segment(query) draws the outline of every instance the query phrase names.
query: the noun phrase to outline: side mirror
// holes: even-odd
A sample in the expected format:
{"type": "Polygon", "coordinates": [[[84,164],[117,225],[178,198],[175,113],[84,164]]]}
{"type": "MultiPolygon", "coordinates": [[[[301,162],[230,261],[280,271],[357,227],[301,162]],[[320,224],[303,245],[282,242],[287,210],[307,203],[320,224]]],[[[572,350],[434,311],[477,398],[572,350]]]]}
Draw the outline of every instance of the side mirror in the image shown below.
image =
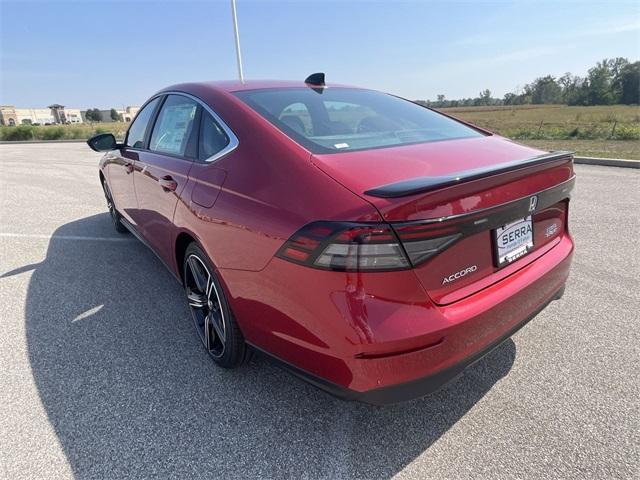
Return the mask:
{"type": "Polygon", "coordinates": [[[119,147],[113,134],[109,133],[105,133],[96,135],[87,140],[88,146],[93,150],[97,152],[108,151],[113,150],[119,147]]]}

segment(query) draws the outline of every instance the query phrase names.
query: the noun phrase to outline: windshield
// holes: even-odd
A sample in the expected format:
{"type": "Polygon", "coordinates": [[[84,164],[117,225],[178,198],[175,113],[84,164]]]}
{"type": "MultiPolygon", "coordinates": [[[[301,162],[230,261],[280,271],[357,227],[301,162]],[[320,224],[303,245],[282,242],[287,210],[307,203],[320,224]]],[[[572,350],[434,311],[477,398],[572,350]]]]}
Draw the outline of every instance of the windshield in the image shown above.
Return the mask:
{"type": "Polygon", "coordinates": [[[483,133],[438,113],[401,98],[375,91],[344,88],[313,89],[309,88],[284,88],[235,92],[237,96],[294,140],[314,153],[328,153],[369,149],[471,137],[482,137],[483,133]]]}

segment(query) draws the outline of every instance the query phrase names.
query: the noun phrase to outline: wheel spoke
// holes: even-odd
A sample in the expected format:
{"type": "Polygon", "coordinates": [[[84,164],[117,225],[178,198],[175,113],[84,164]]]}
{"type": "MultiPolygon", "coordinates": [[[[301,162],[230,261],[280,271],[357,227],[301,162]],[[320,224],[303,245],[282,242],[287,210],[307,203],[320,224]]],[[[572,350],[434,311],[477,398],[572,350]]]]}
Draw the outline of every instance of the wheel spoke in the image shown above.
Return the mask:
{"type": "Polygon", "coordinates": [[[211,313],[210,313],[205,317],[204,330],[204,334],[205,346],[209,352],[212,348],[215,339],[212,338],[213,333],[211,326],[212,326],[211,313]]]}
{"type": "Polygon", "coordinates": [[[220,310],[215,310],[209,313],[209,317],[211,318],[211,322],[216,334],[222,343],[224,344],[226,339],[223,317],[220,310]]]}
{"type": "Polygon", "coordinates": [[[196,286],[201,293],[206,293],[206,288],[207,282],[203,282],[202,273],[201,275],[200,269],[196,263],[195,257],[190,257],[187,261],[187,263],[194,279],[196,286]]]}
{"type": "Polygon", "coordinates": [[[211,299],[211,293],[213,289],[213,280],[211,275],[209,275],[207,280],[206,289],[206,297],[209,299],[211,299]]]}

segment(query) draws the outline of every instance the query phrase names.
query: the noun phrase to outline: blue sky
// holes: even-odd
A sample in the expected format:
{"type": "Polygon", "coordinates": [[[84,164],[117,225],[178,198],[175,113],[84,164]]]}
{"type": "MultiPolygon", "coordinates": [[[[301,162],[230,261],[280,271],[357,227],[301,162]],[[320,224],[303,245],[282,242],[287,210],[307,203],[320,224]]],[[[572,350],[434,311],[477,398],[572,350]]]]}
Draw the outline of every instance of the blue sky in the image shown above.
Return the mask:
{"type": "MultiPolygon", "coordinates": [[[[640,59],[640,2],[634,1],[412,1],[292,1],[286,2],[238,0],[238,15],[246,78],[304,79],[310,72],[325,71],[328,81],[360,85],[384,90],[413,99],[434,99],[439,93],[451,98],[474,96],[487,87],[498,97],[544,74],[560,75],[567,71],[582,75],[599,59],[622,56],[635,60],[640,59]]],[[[91,1],[0,1],[0,102],[25,107],[43,106],[56,102],[72,107],[107,107],[140,104],[159,88],[183,81],[237,78],[229,1],[91,1]]]]}

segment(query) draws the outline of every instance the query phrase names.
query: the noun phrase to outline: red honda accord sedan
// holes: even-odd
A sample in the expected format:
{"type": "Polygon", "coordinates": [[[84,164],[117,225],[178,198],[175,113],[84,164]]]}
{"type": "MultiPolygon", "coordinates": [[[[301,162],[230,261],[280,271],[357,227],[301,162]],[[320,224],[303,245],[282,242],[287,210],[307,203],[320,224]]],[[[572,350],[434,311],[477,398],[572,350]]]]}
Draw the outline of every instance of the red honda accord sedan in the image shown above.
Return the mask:
{"type": "Polygon", "coordinates": [[[574,184],[573,156],[568,152],[545,152],[517,144],[482,129],[392,95],[366,89],[324,84],[324,74],[314,74],[302,82],[234,82],[178,84],[156,93],[141,109],[120,145],[111,134],[98,135],[87,142],[94,150],[107,152],[101,161],[99,174],[113,223],[119,232],[129,231],[154,251],[183,286],[196,330],[212,359],[225,369],[241,365],[252,349],[263,351],[306,380],[340,397],[382,405],[424,396],[453,378],[514,333],[553,300],[562,296],[574,248],[567,226],[569,197],[574,184]]]}

